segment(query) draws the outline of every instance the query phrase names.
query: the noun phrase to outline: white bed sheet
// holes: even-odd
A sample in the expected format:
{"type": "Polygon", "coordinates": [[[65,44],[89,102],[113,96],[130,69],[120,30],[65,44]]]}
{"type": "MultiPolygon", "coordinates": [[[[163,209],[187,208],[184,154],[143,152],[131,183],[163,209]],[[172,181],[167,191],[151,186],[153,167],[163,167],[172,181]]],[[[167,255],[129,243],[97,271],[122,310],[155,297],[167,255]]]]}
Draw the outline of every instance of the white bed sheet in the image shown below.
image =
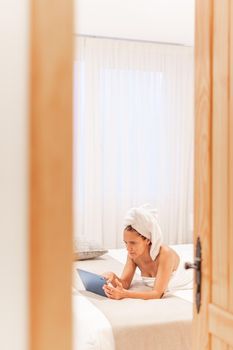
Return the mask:
{"type": "MultiPolygon", "coordinates": [[[[72,350],[120,350],[124,348],[131,348],[129,341],[130,337],[127,335],[131,332],[132,341],[139,334],[141,329],[143,329],[143,333],[147,339],[151,337],[151,332],[155,331],[162,337],[164,329],[160,324],[166,324],[166,318],[164,315],[164,322],[160,317],[160,323],[152,325],[150,320],[146,326],[138,320],[140,314],[135,313],[129,329],[124,330],[124,328],[117,319],[117,308],[122,309],[126,309],[130,305],[128,313],[132,310],[141,307],[144,316],[149,310],[149,313],[155,308],[161,307],[161,300],[149,300],[151,301],[125,299],[120,301],[116,301],[93,295],[90,299],[90,293],[85,291],[76,272],[74,272],[75,276],[74,279],[73,308],[73,332],[74,336],[73,341],[74,346],[72,350]],[[108,314],[111,306],[115,308],[108,314]],[[126,342],[121,341],[125,336],[126,342]],[[115,318],[111,319],[115,311],[115,318]],[[104,306],[101,310],[99,306],[104,306]]],[[[106,260],[111,259],[111,265],[107,270],[112,270],[119,274],[126,260],[127,254],[126,249],[111,249],[106,257],[88,261],[78,262],[78,266],[94,272],[99,273],[106,271],[106,264],[106,260]]],[[[166,302],[168,309],[173,306],[174,296],[176,304],[179,297],[190,304],[192,301],[192,289],[187,289],[174,292],[168,296],[166,302]]],[[[188,245],[180,245],[172,246],[178,253],[181,257],[181,263],[193,260],[193,247],[191,243],[188,245]]],[[[181,323],[186,331],[181,331],[181,337],[183,337],[183,349],[190,349],[190,344],[185,333],[189,330],[192,316],[189,309],[188,314],[184,316],[181,323]]],[[[163,349],[164,345],[162,345],[164,337],[160,339],[157,335],[156,341],[157,345],[152,345],[153,339],[148,340],[147,350],[151,349],[155,350],[163,349]]],[[[136,273],[133,285],[133,289],[141,288],[140,272],[136,270],[136,273]]],[[[174,349],[179,349],[179,340],[173,333],[174,343],[174,349]]],[[[169,326],[171,334],[174,327],[171,326],[172,323],[177,324],[175,315],[169,326]]],[[[143,344],[139,347],[140,338],[138,338],[136,345],[137,349],[143,349],[143,344]]],[[[179,325],[178,329],[179,333],[181,329],[179,325]]],[[[163,307],[159,313],[163,312],[163,307]]],[[[188,306],[183,305],[185,309],[188,306]]],[[[149,287],[144,287],[145,290],[149,287]]]]}
{"type": "Polygon", "coordinates": [[[73,350],[115,350],[114,339],[111,325],[108,320],[102,312],[96,307],[84,296],[77,294],[73,293],[73,306],[72,304],[73,311],[73,350]]]}

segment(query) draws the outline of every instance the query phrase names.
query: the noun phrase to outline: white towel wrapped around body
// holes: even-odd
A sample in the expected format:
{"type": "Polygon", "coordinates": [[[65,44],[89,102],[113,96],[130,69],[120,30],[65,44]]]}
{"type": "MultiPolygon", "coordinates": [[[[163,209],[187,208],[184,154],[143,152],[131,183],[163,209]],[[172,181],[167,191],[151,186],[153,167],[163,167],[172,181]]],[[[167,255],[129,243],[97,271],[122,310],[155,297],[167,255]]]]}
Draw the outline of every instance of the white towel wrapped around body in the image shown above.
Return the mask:
{"type": "Polygon", "coordinates": [[[150,255],[153,261],[155,260],[159,252],[162,242],[162,232],[157,220],[157,210],[152,208],[147,204],[136,208],[131,208],[126,215],[125,220],[125,226],[131,225],[135,230],[143,236],[147,238],[151,241],[150,255]]]}

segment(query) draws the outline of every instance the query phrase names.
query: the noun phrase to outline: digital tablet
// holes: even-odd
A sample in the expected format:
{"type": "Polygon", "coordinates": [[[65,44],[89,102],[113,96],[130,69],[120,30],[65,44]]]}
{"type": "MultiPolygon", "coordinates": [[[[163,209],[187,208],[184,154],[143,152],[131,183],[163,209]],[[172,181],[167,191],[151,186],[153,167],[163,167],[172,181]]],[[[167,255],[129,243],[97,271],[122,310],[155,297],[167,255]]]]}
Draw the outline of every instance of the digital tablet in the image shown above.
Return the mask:
{"type": "Polygon", "coordinates": [[[81,279],[86,290],[102,296],[106,297],[106,295],[104,292],[103,287],[105,283],[106,285],[106,279],[102,276],[85,270],[79,269],[77,269],[77,273],[78,272],[81,279]]]}

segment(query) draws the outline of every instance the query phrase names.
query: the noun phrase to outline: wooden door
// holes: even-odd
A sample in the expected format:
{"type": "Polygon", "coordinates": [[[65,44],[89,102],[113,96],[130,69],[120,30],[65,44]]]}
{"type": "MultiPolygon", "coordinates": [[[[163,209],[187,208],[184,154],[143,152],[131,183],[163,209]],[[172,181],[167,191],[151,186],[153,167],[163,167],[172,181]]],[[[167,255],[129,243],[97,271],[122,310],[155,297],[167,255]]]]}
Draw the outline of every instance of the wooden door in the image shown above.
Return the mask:
{"type": "Polygon", "coordinates": [[[194,304],[193,343],[193,350],[233,350],[233,344],[233,140],[233,95],[232,91],[233,81],[233,0],[196,0],[195,76],[195,216],[195,241],[200,235],[202,246],[202,268],[201,309],[198,315],[194,304]]]}
{"type": "Polygon", "coordinates": [[[29,179],[30,183],[29,194],[30,201],[29,246],[30,286],[29,293],[29,350],[72,350],[71,276],[72,252],[72,128],[73,121],[72,110],[72,77],[73,55],[73,6],[71,0],[50,1],[40,0],[31,0],[30,7],[31,24],[30,29],[30,118],[29,139],[30,155],[29,179]]]}

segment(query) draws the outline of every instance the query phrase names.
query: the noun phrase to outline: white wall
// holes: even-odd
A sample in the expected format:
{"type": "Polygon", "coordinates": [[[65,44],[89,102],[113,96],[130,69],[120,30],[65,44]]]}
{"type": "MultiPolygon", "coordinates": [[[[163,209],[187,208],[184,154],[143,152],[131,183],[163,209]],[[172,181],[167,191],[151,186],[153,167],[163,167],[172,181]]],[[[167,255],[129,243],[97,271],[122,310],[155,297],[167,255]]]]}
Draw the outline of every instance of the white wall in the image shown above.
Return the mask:
{"type": "Polygon", "coordinates": [[[27,195],[28,177],[27,151],[28,85],[28,0],[1,0],[0,23],[0,147],[0,273],[0,350],[24,350],[28,348],[28,336],[27,332],[28,324],[28,280],[27,276],[28,264],[27,249],[28,239],[27,235],[28,213],[27,195]]]}
{"type": "Polygon", "coordinates": [[[193,46],[194,42],[194,10],[195,0],[97,0],[75,0],[75,33],[90,35],[135,39],[153,41],[176,43],[193,46]]]}

